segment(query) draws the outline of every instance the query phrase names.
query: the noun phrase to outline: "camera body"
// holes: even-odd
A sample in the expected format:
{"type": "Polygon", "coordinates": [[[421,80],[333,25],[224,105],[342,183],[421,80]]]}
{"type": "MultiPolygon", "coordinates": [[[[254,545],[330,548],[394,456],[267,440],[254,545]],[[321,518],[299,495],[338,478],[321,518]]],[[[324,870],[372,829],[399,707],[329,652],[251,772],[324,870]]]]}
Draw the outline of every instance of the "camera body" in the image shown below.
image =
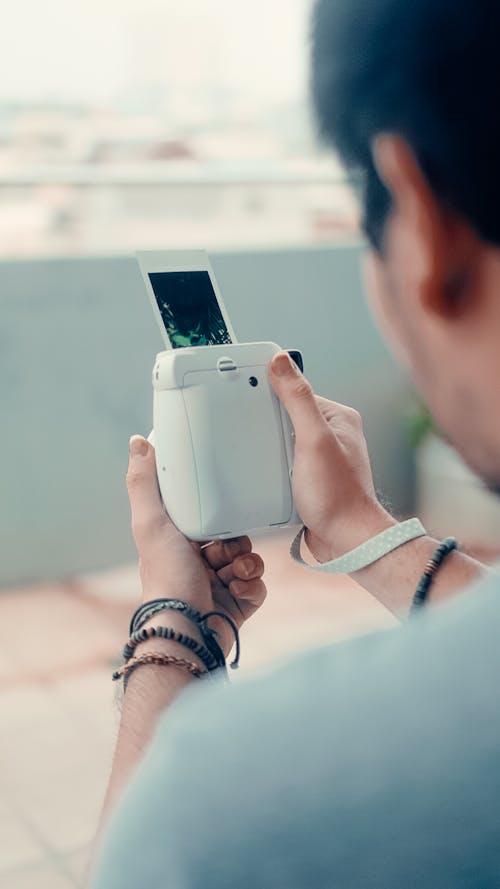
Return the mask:
{"type": "Polygon", "coordinates": [[[294,452],[294,435],[291,421],[268,381],[268,363],[281,348],[272,342],[201,346],[163,351],[157,355],[153,371],[154,409],[154,441],[159,487],[165,507],[176,526],[190,539],[198,541],[236,537],[250,532],[300,523],[300,519],[294,507],[291,484],[294,452]]]}

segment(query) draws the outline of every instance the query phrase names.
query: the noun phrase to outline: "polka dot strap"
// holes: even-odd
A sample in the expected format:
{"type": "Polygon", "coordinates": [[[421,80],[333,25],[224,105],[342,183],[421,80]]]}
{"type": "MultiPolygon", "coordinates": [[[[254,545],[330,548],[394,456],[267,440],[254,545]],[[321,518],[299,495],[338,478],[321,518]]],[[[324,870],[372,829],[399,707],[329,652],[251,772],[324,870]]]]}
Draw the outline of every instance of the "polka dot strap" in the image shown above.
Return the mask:
{"type": "Polygon", "coordinates": [[[290,555],[296,562],[309,569],[327,573],[349,574],[368,566],[407,542],[425,535],[426,531],[419,519],[412,518],[385,530],[344,555],[332,561],[313,565],[306,563],[301,556],[300,551],[301,540],[307,528],[303,527],[293,541],[290,548],[290,555]]]}

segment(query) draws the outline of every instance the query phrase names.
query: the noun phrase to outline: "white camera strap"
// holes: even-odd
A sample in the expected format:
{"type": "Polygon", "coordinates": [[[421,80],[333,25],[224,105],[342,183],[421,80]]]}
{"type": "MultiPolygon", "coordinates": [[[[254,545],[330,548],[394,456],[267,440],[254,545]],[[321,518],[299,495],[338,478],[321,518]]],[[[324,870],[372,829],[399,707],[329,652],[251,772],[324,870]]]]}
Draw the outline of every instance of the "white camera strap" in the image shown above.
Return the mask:
{"type": "Polygon", "coordinates": [[[426,534],[426,530],[418,518],[411,518],[383,531],[337,559],[316,565],[308,564],[302,557],[300,551],[302,538],[306,530],[304,525],[293,541],[290,548],[290,554],[293,559],[304,567],[324,573],[349,574],[361,569],[367,567],[402,545],[426,534]]]}

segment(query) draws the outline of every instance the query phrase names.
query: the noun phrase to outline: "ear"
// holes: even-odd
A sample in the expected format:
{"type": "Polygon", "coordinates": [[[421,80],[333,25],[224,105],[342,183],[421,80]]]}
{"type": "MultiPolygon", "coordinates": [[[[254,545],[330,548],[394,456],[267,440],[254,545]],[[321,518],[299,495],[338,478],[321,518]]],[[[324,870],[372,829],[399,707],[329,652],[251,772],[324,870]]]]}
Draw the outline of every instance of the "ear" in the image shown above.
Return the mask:
{"type": "Polygon", "coordinates": [[[372,145],[373,160],[379,176],[392,196],[393,212],[388,223],[385,247],[390,260],[392,236],[398,239],[397,252],[408,269],[407,273],[410,277],[424,309],[440,316],[448,318],[462,312],[466,306],[465,296],[470,290],[470,272],[474,265],[474,255],[479,246],[478,239],[469,227],[443,207],[433,193],[408,143],[400,136],[387,134],[376,137],[372,145]]]}

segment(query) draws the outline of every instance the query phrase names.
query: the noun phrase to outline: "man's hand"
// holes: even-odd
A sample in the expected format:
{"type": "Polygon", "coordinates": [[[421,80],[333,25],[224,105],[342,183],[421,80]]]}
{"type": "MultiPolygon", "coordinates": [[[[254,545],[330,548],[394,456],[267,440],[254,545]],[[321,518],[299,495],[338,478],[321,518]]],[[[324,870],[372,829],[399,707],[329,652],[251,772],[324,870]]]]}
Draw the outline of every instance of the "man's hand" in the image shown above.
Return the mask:
{"type": "MultiPolygon", "coordinates": [[[[211,543],[206,546],[191,542],[174,526],[164,509],[157,482],[154,448],[141,436],[133,436],[130,442],[130,456],[127,479],[132,518],[132,528],[138,552],[144,600],[163,597],[181,599],[204,613],[215,610],[225,613],[240,627],[264,601],[267,591],[262,580],[264,566],[262,558],[253,552],[249,537],[211,543]]],[[[160,713],[170,706],[179,693],[197,680],[182,670],[149,664],[132,674],[124,697],[122,715],[111,775],[106,796],[101,828],[129,778],[148,745],[160,713]]],[[[136,651],[142,653],[159,650],[185,657],[186,653],[177,641],[156,638],[153,643],[148,639],[138,645],[136,651]]],[[[177,612],[170,611],[154,617],[154,623],[159,624],[166,619],[169,626],[195,637],[197,631],[185,617],[177,612]]],[[[219,643],[227,657],[234,643],[233,635],[225,620],[211,617],[210,626],[217,630],[219,643]]],[[[189,654],[190,660],[198,663],[195,654],[189,654]]]]}
{"type": "Polygon", "coordinates": [[[313,555],[320,561],[328,561],[341,555],[395,523],[377,499],[360,415],[353,409],[314,395],[310,384],[286,353],[280,353],[271,362],[269,375],[271,384],[283,403],[293,423],[296,438],[293,483],[294,500],[302,520],[307,527],[306,542],[313,555]]]}
{"type": "MultiPolygon", "coordinates": [[[[313,554],[321,563],[336,558],[397,522],[379,503],[374,486],[366,443],[359,414],[350,408],[314,395],[311,386],[286,353],[279,353],[271,362],[269,374],[271,384],[284,405],[294,426],[296,441],[293,480],[294,501],[307,530],[306,543],[313,554]]],[[[426,536],[406,544],[373,564],[355,573],[355,579],[396,615],[407,611],[426,563],[436,548],[438,541],[426,536]]],[[[432,601],[438,601],[452,594],[477,575],[481,566],[466,556],[455,552],[447,559],[446,570],[439,574],[432,586],[432,601]]]]}
{"type": "MultiPolygon", "coordinates": [[[[187,602],[203,613],[215,610],[224,612],[240,627],[262,604],[267,594],[262,577],[265,568],[262,558],[252,551],[252,544],[248,537],[214,542],[204,547],[188,540],[175,526],[165,512],[158,486],[155,463],[154,449],[141,435],[131,438],[127,485],[131,507],[132,529],[139,556],[139,564],[144,600],[165,597],[177,598],[187,602]]],[[[231,631],[225,621],[214,618],[209,624],[218,630],[220,644],[227,656],[234,641],[231,631]]]]}

